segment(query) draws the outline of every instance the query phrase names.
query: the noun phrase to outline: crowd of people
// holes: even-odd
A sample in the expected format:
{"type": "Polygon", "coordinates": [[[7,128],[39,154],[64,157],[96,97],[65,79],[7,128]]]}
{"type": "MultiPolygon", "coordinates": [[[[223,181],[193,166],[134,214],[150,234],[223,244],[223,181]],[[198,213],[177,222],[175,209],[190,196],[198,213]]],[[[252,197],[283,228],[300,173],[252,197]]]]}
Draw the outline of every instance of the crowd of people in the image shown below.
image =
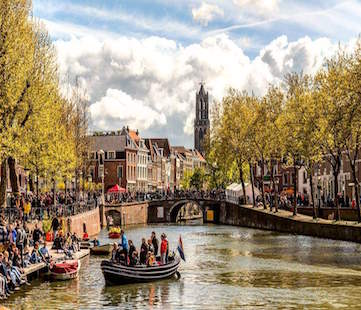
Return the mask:
{"type": "Polygon", "coordinates": [[[131,192],[117,193],[107,193],[105,196],[105,202],[108,204],[116,204],[130,202],[141,201],[162,200],[185,199],[220,199],[225,198],[225,191],[223,190],[200,191],[192,190],[178,190],[172,191],[168,190],[164,191],[144,192],[138,191],[130,193],[131,192]]]}
{"type": "Polygon", "coordinates": [[[158,264],[167,264],[169,256],[169,243],[166,234],[162,233],[160,242],[153,230],[150,237],[147,241],[146,238],[142,238],[140,247],[138,251],[134,244],[132,240],[128,240],[123,229],[121,232],[120,241],[119,244],[115,242],[113,246],[111,258],[112,261],[118,263],[123,263],[127,265],[134,266],[139,264],[142,265],[150,266],[158,264]]]}
{"type": "MultiPolygon", "coordinates": [[[[17,220],[13,223],[6,222],[2,216],[0,219],[0,299],[6,298],[24,284],[28,284],[24,270],[28,266],[42,262],[49,266],[53,263],[44,233],[36,222],[31,231],[26,221],[17,220]]],[[[55,239],[52,248],[59,252],[63,252],[66,256],[71,257],[74,252],[80,251],[80,238],[75,234],[67,233],[66,235],[62,235],[61,226],[57,218],[53,218],[51,227],[54,233],[55,239]]]]}

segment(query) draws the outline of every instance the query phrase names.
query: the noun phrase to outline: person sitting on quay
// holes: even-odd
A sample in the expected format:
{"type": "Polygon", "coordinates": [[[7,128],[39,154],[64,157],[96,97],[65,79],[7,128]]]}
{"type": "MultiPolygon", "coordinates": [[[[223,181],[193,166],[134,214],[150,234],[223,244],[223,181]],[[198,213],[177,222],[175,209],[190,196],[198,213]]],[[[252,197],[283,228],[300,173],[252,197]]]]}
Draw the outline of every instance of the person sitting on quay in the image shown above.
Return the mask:
{"type": "Polygon", "coordinates": [[[43,245],[39,250],[39,252],[44,260],[47,262],[49,262],[51,258],[51,256],[47,247],[47,243],[45,241],[43,245]]]}
{"type": "Polygon", "coordinates": [[[34,245],[34,246],[31,256],[30,261],[33,265],[34,264],[42,262],[42,258],[40,253],[39,252],[39,244],[37,241],[34,245]]]}
{"type": "Polygon", "coordinates": [[[79,252],[80,250],[80,245],[79,241],[80,241],[76,233],[75,232],[71,235],[72,243],[72,248],[73,252],[79,252]]]}
{"type": "Polygon", "coordinates": [[[3,266],[5,267],[6,271],[10,277],[12,285],[13,285],[14,289],[15,290],[19,290],[19,286],[26,283],[27,282],[23,280],[19,269],[13,266],[12,267],[12,263],[9,259],[9,254],[6,250],[3,255],[3,266]]]}
{"type": "Polygon", "coordinates": [[[57,251],[58,254],[60,249],[61,252],[62,251],[64,250],[64,239],[62,235],[62,234],[61,230],[57,235],[55,239],[54,240],[52,248],[53,249],[57,251]]]}
{"type": "Polygon", "coordinates": [[[13,283],[7,268],[4,262],[4,257],[3,253],[0,252],[0,271],[1,285],[1,289],[0,294],[1,294],[3,298],[5,298],[9,297],[12,292],[13,292],[15,287],[14,283],[13,283]]]}
{"type": "Polygon", "coordinates": [[[43,232],[38,228],[38,224],[35,224],[34,231],[33,229],[32,240],[34,245],[37,242],[41,242],[43,236],[43,232]]]}
{"type": "Polygon", "coordinates": [[[144,238],[142,238],[142,242],[140,250],[140,264],[141,264],[145,265],[146,263],[146,259],[148,251],[148,246],[146,242],[146,239],[144,238]]]}

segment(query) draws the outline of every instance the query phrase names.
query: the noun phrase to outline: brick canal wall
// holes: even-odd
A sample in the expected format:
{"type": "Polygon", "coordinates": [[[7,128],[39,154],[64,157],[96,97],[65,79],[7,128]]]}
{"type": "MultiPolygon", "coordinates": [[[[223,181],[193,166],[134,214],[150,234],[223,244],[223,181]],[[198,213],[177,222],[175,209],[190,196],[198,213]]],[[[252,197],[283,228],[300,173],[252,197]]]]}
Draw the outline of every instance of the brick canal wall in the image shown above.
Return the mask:
{"type": "Polygon", "coordinates": [[[296,219],[290,216],[290,212],[285,215],[280,215],[259,209],[254,209],[248,206],[241,206],[230,203],[220,205],[220,214],[219,223],[223,224],[248,227],[252,228],[276,231],[284,233],[298,234],[316,237],[356,242],[361,244],[361,226],[354,224],[350,224],[335,223],[331,221],[321,220],[317,222],[313,221],[311,217],[300,216],[296,219]]]}
{"type": "Polygon", "coordinates": [[[66,219],[65,219],[67,227],[67,230],[70,230],[73,234],[74,232],[80,237],[82,237],[84,230],[84,224],[90,237],[98,234],[99,233],[101,229],[100,224],[100,216],[99,209],[98,207],[94,209],[77,215],[72,216],[66,219]]]}
{"type": "Polygon", "coordinates": [[[102,207],[103,225],[104,227],[106,224],[106,218],[109,214],[113,219],[113,223],[118,226],[123,225],[127,225],[146,224],[148,217],[148,206],[149,206],[148,202],[144,202],[140,203],[134,202],[136,203],[131,203],[120,205],[115,204],[113,205],[107,205],[104,207],[102,207]]]}

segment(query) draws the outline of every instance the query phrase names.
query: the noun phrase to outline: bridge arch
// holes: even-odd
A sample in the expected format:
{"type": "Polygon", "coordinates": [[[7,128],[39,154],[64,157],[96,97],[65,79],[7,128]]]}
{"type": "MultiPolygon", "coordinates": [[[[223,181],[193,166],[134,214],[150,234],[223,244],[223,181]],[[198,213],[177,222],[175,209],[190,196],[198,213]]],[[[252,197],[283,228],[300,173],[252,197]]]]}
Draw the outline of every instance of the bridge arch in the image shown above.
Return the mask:
{"type": "Polygon", "coordinates": [[[170,217],[170,221],[171,223],[175,223],[177,219],[177,216],[181,208],[185,205],[189,203],[193,203],[197,205],[201,211],[204,217],[204,213],[205,211],[202,205],[199,201],[195,200],[184,199],[186,200],[181,200],[174,203],[170,208],[169,213],[170,217]]]}
{"type": "Polygon", "coordinates": [[[113,208],[105,211],[105,218],[106,220],[108,216],[111,216],[113,219],[113,224],[116,226],[121,226],[121,213],[120,209],[117,209],[113,208]]]}

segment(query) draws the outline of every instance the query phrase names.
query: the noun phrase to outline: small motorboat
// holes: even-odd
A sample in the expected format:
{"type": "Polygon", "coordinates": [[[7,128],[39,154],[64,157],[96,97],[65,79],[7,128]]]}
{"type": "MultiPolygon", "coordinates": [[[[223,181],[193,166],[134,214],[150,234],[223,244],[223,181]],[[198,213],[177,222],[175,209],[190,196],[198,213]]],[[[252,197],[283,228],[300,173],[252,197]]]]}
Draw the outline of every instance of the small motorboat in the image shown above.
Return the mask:
{"type": "Polygon", "coordinates": [[[109,232],[108,235],[109,238],[114,239],[119,239],[120,237],[120,233],[116,232],[109,232]]]}
{"type": "Polygon", "coordinates": [[[89,241],[81,241],[80,244],[80,249],[89,249],[94,245],[89,241]]]}
{"type": "Polygon", "coordinates": [[[50,278],[54,280],[68,280],[72,279],[77,278],[79,273],[80,267],[81,265],[80,260],[63,260],[65,261],[58,262],[53,264],[49,269],[50,274],[50,278]]]}
{"type": "Polygon", "coordinates": [[[90,249],[90,253],[94,255],[109,255],[111,253],[112,249],[112,245],[110,244],[106,244],[104,245],[95,246],[91,248],[90,249]]]}
{"type": "Polygon", "coordinates": [[[105,279],[106,284],[110,285],[119,284],[139,283],[146,282],[150,282],[159,280],[172,278],[176,275],[180,277],[179,273],[177,270],[180,263],[180,259],[176,256],[172,261],[167,264],[163,265],[145,266],[146,265],[128,266],[121,263],[115,263],[109,260],[103,260],[101,263],[101,269],[105,279]]]}

